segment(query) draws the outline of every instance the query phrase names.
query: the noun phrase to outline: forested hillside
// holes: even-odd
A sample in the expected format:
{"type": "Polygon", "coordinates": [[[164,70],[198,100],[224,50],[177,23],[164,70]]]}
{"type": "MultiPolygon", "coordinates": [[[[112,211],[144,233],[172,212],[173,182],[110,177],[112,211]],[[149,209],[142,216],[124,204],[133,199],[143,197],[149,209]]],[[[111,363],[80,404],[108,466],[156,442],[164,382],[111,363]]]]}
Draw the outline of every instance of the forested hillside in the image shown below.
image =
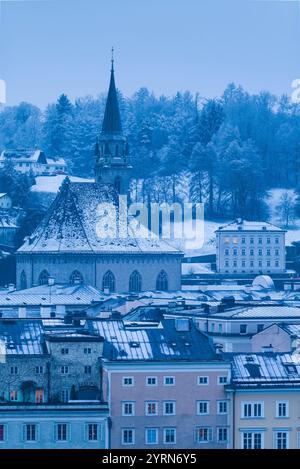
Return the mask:
{"type": "MultiPolygon", "coordinates": [[[[128,138],[134,167],[132,189],[132,197],[139,200],[171,201],[182,200],[183,194],[194,202],[206,202],[206,215],[212,217],[233,217],[240,216],[250,219],[267,217],[266,193],[270,187],[298,188],[300,172],[300,106],[291,103],[287,97],[277,98],[266,92],[251,96],[243,88],[230,84],[219,99],[209,100],[193,96],[189,92],[179,93],[172,97],[156,97],[143,87],[130,98],[120,97],[124,131],[128,138]]],[[[79,98],[72,104],[66,95],[62,95],[43,112],[35,106],[26,102],[14,107],[6,107],[0,114],[0,148],[41,148],[50,156],[62,156],[67,160],[70,174],[87,178],[93,175],[94,149],[97,136],[101,128],[106,96],[79,98]]]]}

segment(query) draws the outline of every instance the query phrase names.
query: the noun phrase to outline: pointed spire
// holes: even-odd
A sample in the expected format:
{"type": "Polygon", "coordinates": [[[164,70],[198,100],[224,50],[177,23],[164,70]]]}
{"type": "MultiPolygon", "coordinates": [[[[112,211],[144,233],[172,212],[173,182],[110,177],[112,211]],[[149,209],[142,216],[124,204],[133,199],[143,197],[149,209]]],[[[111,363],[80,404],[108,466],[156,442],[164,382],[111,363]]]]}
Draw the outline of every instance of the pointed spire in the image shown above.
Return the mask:
{"type": "Polygon", "coordinates": [[[111,70],[110,83],[109,88],[104,117],[102,127],[102,133],[107,134],[120,133],[122,132],[122,128],[118,101],[114,75],[114,50],[112,47],[111,70]]]}

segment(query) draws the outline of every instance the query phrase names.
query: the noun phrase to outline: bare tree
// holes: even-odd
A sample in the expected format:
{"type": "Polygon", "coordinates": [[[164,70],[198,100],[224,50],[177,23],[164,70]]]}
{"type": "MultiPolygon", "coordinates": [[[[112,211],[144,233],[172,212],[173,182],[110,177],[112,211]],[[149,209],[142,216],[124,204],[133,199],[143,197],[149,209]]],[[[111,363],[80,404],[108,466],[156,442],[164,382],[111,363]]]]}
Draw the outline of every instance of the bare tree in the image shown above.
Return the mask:
{"type": "Polygon", "coordinates": [[[278,215],[280,220],[283,222],[285,227],[287,227],[294,221],[295,217],[295,200],[292,194],[291,194],[287,191],[283,193],[282,194],[280,198],[279,203],[276,207],[276,211],[278,215]]]}

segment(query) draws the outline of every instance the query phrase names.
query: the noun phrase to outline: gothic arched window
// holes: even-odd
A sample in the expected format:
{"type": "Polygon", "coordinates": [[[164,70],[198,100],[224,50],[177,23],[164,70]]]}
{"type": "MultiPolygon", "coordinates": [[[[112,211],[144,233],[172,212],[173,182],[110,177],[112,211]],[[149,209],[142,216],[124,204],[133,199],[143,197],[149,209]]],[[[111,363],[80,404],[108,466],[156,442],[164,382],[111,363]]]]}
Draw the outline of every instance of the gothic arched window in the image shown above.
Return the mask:
{"type": "Polygon", "coordinates": [[[50,276],[50,275],[47,270],[44,270],[40,273],[39,278],[39,285],[44,285],[48,284],[48,280],[50,276]]]}
{"type": "Polygon", "coordinates": [[[130,276],[129,281],[129,291],[134,292],[141,292],[142,288],[142,278],[139,272],[138,271],[134,271],[130,276]]]}
{"type": "Polygon", "coordinates": [[[20,287],[22,290],[27,288],[27,279],[25,271],[24,270],[21,272],[20,279],[20,287]]]}
{"type": "Polygon", "coordinates": [[[168,277],[165,271],[163,270],[162,270],[157,277],[156,284],[156,290],[163,291],[168,291],[168,277]]]}
{"type": "Polygon", "coordinates": [[[74,270],[70,276],[69,280],[70,284],[82,284],[83,282],[83,277],[81,273],[77,270],[74,270]]]}
{"type": "Polygon", "coordinates": [[[102,282],[102,290],[109,289],[107,290],[111,293],[115,292],[115,278],[114,274],[110,271],[108,271],[104,274],[102,282]]]}
{"type": "Polygon", "coordinates": [[[115,188],[118,193],[121,193],[121,178],[118,176],[117,176],[114,181],[114,186],[115,188]]]}

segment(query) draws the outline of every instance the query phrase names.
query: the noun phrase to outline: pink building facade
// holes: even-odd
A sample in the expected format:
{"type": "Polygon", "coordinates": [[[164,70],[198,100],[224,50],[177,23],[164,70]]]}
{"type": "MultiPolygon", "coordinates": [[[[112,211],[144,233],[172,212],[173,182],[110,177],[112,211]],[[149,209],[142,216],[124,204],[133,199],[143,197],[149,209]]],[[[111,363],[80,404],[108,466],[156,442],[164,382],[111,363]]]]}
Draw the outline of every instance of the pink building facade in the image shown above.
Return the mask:
{"type": "Polygon", "coordinates": [[[121,321],[92,321],[92,326],[105,340],[102,364],[102,380],[103,398],[109,405],[111,424],[109,434],[109,447],[113,449],[152,449],[192,448],[205,449],[216,448],[225,449],[231,447],[230,423],[230,402],[226,393],[226,386],[230,381],[230,362],[223,360],[221,355],[215,351],[207,337],[197,329],[191,321],[184,319],[175,320],[171,319],[155,323],[128,323],[121,321]]]}

